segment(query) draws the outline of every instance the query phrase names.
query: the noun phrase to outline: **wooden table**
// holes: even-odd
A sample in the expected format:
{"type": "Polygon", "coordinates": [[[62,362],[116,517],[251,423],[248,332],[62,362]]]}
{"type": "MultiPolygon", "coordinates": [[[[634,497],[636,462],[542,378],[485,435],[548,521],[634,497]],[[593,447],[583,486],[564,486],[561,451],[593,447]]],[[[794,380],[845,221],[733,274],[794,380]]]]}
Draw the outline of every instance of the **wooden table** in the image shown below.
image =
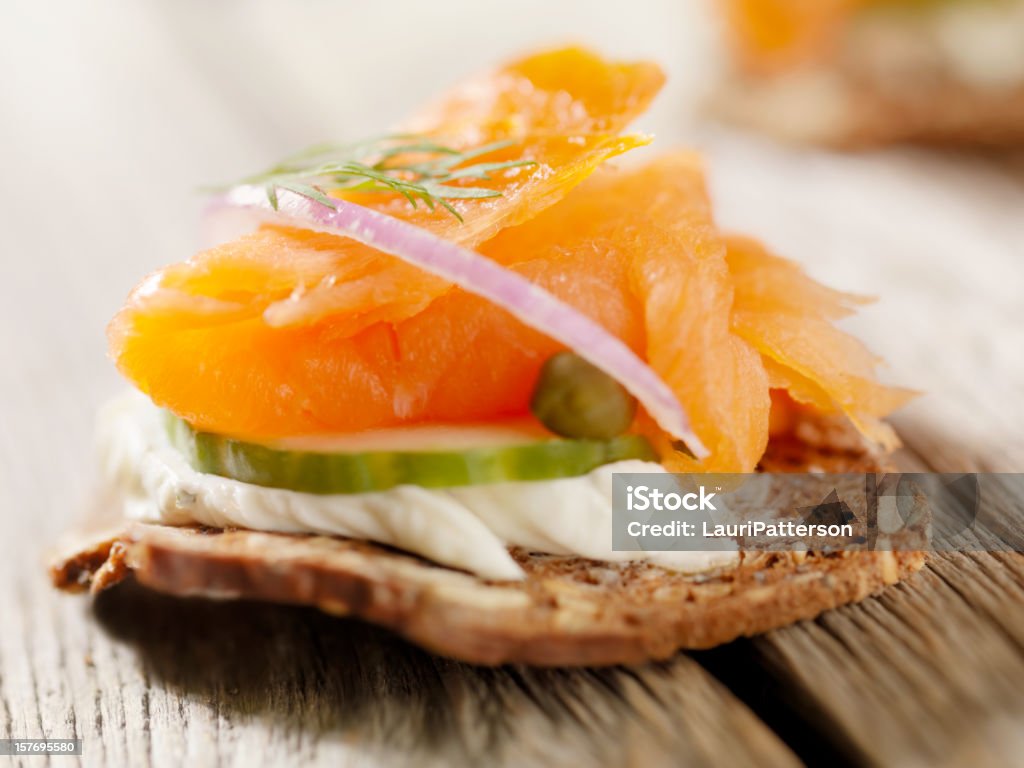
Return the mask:
{"type": "Polygon", "coordinates": [[[294,608],[175,600],[125,585],[95,601],[53,594],[44,580],[42,554],[89,494],[91,412],[118,384],[104,353],[103,326],[127,290],[146,270],[192,252],[197,184],[231,177],[327,132],[358,137],[400,114],[404,106],[502,52],[571,33],[627,54],[655,56],[677,77],[643,127],[658,129],[662,145],[683,137],[705,149],[722,224],[758,234],[826,280],[884,297],[858,320],[857,330],[890,359],[893,377],[929,393],[898,418],[907,468],[1024,471],[1024,163],[1006,158],[895,151],[850,157],[781,147],[690,122],[699,36],[678,3],[656,0],[627,17],[590,13],[588,2],[479,4],[452,0],[404,7],[412,22],[384,37],[393,4],[322,4],[6,3],[0,14],[0,170],[0,314],[2,427],[0,431],[0,737],[82,737],[88,765],[478,764],[793,765],[797,764],[1024,765],[1024,560],[1015,553],[936,556],[924,572],[879,597],[758,638],[642,668],[601,670],[476,669],[430,656],[368,626],[294,608]]]}

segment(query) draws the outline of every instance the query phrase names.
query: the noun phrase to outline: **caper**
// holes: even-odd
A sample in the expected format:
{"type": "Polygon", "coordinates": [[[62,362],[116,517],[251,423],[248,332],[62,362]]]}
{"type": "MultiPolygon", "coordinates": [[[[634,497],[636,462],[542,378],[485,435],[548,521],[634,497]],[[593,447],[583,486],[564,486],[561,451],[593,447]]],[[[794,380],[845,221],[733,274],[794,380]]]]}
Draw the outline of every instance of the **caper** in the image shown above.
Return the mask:
{"type": "Polygon", "coordinates": [[[632,423],[636,410],[636,400],[616,380],[576,354],[566,351],[557,354],[548,359],[542,367],[530,404],[531,411],[542,424],[554,433],[566,437],[582,439],[607,439],[624,433],[632,423]]]}

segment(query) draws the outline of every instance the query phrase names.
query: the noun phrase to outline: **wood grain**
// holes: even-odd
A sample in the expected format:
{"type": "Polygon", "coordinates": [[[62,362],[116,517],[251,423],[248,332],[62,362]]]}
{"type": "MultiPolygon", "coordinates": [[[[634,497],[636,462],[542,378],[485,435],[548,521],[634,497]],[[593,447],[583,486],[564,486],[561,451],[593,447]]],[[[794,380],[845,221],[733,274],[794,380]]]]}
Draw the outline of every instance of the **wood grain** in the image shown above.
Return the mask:
{"type": "Polygon", "coordinates": [[[1022,749],[1024,662],[1021,643],[1024,620],[1020,610],[1020,555],[971,554],[936,555],[926,569],[907,583],[886,591],[879,598],[712,652],[702,661],[745,699],[759,686],[771,687],[770,711],[752,700],[755,710],[783,732],[797,726],[810,730],[841,763],[885,765],[1012,765],[1022,749]]]}
{"type": "MultiPolygon", "coordinates": [[[[923,572],[871,600],[824,614],[813,622],[802,623],[699,655],[699,660],[753,707],[776,731],[810,755],[828,757],[831,763],[886,765],[1013,765],[1024,747],[1024,611],[1022,607],[1024,556],[1017,552],[934,552],[923,572]],[[759,696],[766,687],[774,690],[770,697],[759,696]]],[[[910,428],[903,434],[906,447],[896,460],[903,471],[966,471],[982,459],[947,446],[929,462],[913,449],[921,433],[910,428]]],[[[1014,506],[1016,520],[1024,514],[1024,499],[1005,499],[1014,506]]]]}
{"type": "Polygon", "coordinates": [[[55,596],[34,576],[15,586],[14,622],[4,632],[2,692],[6,713],[3,736],[58,736],[85,740],[85,765],[350,765],[361,764],[456,765],[591,764],[790,766],[800,764],[782,742],[694,661],[683,655],[666,664],[600,671],[475,668],[432,656],[383,631],[364,624],[333,618],[312,610],[259,604],[174,599],[124,583],[94,601],[55,596]]]}
{"type": "Polygon", "coordinates": [[[126,585],[96,601],[54,594],[43,579],[42,554],[89,493],[91,413],[119,385],[104,355],[102,328],[129,287],[146,271],[192,252],[198,185],[227,178],[325,134],[358,137],[399,116],[403,108],[485,61],[551,37],[585,38],[622,54],[655,56],[667,65],[673,85],[641,127],[657,131],[662,146],[682,138],[706,151],[721,223],[759,235],[830,283],[884,297],[855,326],[890,361],[893,377],[927,392],[899,421],[909,460],[942,470],[1024,471],[1024,317],[1024,173],[996,156],[937,155],[901,149],[857,157],[786,148],[712,128],[683,134],[704,61],[693,13],[673,0],[649,0],[633,15],[595,13],[586,0],[482,4],[459,0],[403,5],[408,30],[393,28],[394,4],[167,3],[127,0],[104,3],[7,1],[0,12],[0,135],[4,173],[0,196],[0,346],[5,356],[0,371],[0,737],[81,737],[86,765],[487,764],[790,765],[808,763],[975,766],[1020,764],[1024,697],[1024,566],[1016,554],[981,553],[936,558],[924,573],[870,601],[749,641],[666,664],[594,673],[471,668],[429,656],[380,631],[300,609],[173,600],[126,585]],[[351,30],[343,56],[332,30],[351,30]],[[374,30],[391,30],[386,49],[374,30]]]}

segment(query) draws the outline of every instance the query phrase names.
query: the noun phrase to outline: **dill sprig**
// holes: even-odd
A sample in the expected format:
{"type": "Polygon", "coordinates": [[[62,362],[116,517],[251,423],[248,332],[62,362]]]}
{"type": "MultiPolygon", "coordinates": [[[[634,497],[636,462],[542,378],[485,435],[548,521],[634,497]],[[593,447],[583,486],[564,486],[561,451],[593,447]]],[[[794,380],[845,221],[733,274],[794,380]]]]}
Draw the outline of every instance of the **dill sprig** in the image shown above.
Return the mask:
{"type": "Polygon", "coordinates": [[[278,209],[278,189],[287,190],[330,207],[333,203],[325,188],[359,192],[389,192],[401,194],[415,209],[422,202],[431,212],[440,205],[461,222],[462,217],[449,200],[500,198],[501,192],[481,186],[452,186],[450,182],[474,182],[489,181],[493,172],[534,165],[534,161],[522,160],[491,162],[471,162],[514,144],[510,140],[492,143],[466,150],[459,150],[417,135],[399,134],[346,144],[323,144],[311,147],[286,158],[265,171],[243,179],[240,184],[263,185],[272,208],[278,209]]]}

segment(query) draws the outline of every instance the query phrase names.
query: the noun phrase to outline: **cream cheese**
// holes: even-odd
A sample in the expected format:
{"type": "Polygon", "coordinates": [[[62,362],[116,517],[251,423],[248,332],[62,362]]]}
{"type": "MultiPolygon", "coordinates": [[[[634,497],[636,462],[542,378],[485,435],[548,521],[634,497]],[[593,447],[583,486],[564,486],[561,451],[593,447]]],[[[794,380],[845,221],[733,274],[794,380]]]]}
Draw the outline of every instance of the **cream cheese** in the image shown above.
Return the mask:
{"type": "Polygon", "coordinates": [[[175,525],[197,524],[276,532],[325,534],[368,540],[402,549],[447,566],[462,569],[488,579],[517,580],[525,575],[506,549],[513,545],[535,552],[578,556],[611,562],[646,560],[670,569],[694,573],[736,564],[737,551],[687,552],[624,552],[611,550],[612,502],[612,475],[616,472],[665,472],[659,463],[631,460],[603,466],[584,476],[545,481],[509,482],[437,489],[406,485],[383,491],[354,494],[322,495],[262,487],[195,471],[168,441],[158,411],[143,395],[133,392],[113,400],[101,410],[97,428],[102,474],[123,500],[126,517],[137,521],[175,525]]]}

